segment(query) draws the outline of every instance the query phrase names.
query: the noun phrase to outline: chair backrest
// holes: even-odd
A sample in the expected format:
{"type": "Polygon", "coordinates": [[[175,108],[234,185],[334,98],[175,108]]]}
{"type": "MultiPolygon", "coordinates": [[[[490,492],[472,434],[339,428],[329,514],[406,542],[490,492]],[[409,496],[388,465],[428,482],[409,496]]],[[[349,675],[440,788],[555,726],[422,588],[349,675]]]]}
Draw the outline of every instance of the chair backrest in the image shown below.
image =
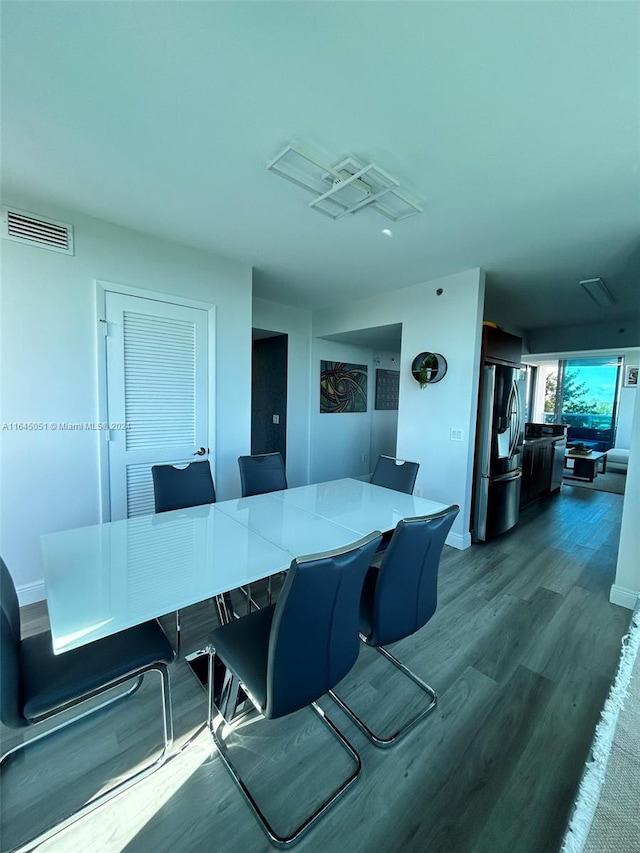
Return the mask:
{"type": "Polygon", "coordinates": [[[426,624],[436,610],[438,570],[445,539],[459,511],[459,507],[454,505],[441,512],[433,515],[401,520],[396,528],[379,567],[371,567],[365,582],[361,615],[361,630],[370,645],[379,646],[394,642],[412,634],[426,624]]]}
{"type": "Polygon", "coordinates": [[[273,718],[294,712],[316,700],[342,679],[355,663],[359,649],[359,605],[364,578],[382,535],[377,531],[343,549],[294,559],[276,603],[269,639],[265,717],[273,718]]]}
{"type": "Polygon", "coordinates": [[[21,633],[19,607],[18,600],[13,580],[4,561],[0,557],[0,719],[4,725],[12,727],[25,726],[27,722],[21,713],[19,681],[19,652],[21,633]]]}
{"type": "Polygon", "coordinates": [[[184,468],[171,465],[156,465],[151,467],[154,488],[155,508],[156,513],[175,510],[212,503],[216,501],[215,491],[209,461],[204,460],[192,462],[184,468]]]}
{"type": "Polygon", "coordinates": [[[382,455],[378,459],[370,483],[409,494],[413,493],[415,483],[419,467],[419,463],[401,460],[382,455]]]}
{"type": "Polygon", "coordinates": [[[241,481],[242,497],[246,497],[280,490],[287,489],[287,483],[284,464],[282,456],[279,452],[265,454],[240,456],[238,460],[241,481]]]}

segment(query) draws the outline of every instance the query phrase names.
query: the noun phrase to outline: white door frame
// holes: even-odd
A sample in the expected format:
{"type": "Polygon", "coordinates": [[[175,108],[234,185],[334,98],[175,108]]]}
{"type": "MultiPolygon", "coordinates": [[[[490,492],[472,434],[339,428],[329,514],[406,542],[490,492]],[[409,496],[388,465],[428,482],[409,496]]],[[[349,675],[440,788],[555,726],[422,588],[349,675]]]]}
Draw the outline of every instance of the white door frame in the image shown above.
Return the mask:
{"type": "MultiPolygon", "coordinates": [[[[96,309],[96,341],[98,381],[98,406],[97,419],[98,423],[108,423],[107,367],[106,329],[106,292],[128,295],[171,304],[200,309],[207,312],[208,322],[208,447],[214,451],[209,456],[214,482],[216,481],[216,469],[217,447],[215,441],[215,340],[216,308],[215,304],[158,291],[95,279],[96,309]]],[[[99,450],[99,513],[101,522],[111,521],[109,479],[109,450],[108,431],[101,428],[98,432],[99,450]]]]}

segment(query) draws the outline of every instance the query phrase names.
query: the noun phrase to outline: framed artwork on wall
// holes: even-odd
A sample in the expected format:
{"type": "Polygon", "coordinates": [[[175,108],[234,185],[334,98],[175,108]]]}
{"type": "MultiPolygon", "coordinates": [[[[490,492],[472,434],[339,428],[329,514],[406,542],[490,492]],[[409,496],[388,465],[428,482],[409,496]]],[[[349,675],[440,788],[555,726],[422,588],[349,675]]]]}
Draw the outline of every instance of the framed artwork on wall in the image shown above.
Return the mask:
{"type": "Polygon", "coordinates": [[[320,376],[320,413],[359,413],[367,411],[367,365],[362,365],[322,360],[320,376]]]}
{"type": "Polygon", "coordinates": [[[625,387],[637,387],[638,383],[638,366],[627,365],[625,369],[624,384],[625,387]]]}
{"type": "Polygon", "coordinates": [[[375,405],[375,410],[397,410],[399,403],[399,384],[400,372],[396,370],[381,369],[379,367],[376,371],[376,382],[375,405]]]}

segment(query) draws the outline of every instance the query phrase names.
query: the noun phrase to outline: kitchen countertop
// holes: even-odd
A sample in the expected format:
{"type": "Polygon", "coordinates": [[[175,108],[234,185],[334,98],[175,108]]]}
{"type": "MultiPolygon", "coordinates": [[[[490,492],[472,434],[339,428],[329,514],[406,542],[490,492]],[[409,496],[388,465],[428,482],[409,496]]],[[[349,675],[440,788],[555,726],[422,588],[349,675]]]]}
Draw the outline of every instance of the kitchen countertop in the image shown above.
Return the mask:
{"type": "Polygon", "coordinates": [[[564,436],[547,436],[524,438],[524,445],[531,445],[539,443],[560,441],[565,440],[564,436]]]}

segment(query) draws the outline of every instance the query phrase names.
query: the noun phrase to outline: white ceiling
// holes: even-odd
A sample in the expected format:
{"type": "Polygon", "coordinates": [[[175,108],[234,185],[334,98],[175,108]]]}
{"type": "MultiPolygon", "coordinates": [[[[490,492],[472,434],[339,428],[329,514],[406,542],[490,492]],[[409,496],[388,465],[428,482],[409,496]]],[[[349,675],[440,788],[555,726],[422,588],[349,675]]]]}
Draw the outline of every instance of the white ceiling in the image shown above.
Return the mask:
{"type": "Polygon", "coordinates": [[[25,2],[2,2],[2,178],[5,191],[22,193],[253,264],[256,295],[305,307],[321,307],[480,266],[488,273],[487,316],[493,309],[525,329],[628,318],[638,312],[638,271],[640,267],[640,5],[622,2],[64,2],[25,2]],[[424,213],[395,225],[369,209],[335,222],[308,208],[310,194],[267,171],[265,165],[290,141],[331,164],[348,155],[375,162],[398,178],[424,208],[424,213]],[[578,280],[602,276],[617,302],[601,310],[579,289],[578,280]]]}

